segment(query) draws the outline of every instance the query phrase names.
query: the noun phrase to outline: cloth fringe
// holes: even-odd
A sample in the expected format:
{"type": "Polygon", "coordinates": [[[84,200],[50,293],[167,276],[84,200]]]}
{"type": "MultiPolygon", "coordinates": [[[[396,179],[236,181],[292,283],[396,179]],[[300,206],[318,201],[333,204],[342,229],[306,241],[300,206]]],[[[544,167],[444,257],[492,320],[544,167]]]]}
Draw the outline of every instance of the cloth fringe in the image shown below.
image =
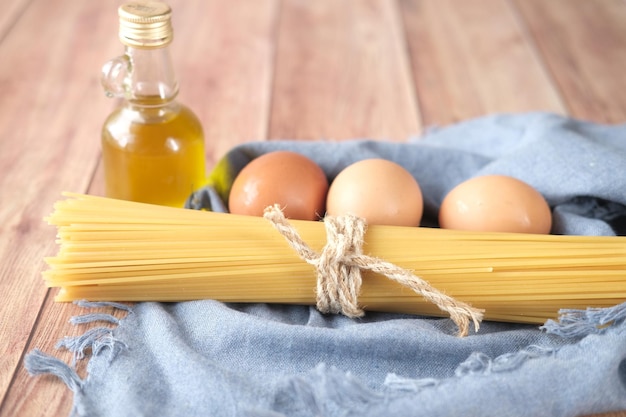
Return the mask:
{"type": "Polygon", "coordinates": [[[551,348],[532,345],[517,352],[507,353],[499,356],[494,359],[483,353],[477,352],[472,353],[469,358],[459,365],[455,371],[455,376],[460,377],[468,375],[482,374],[486,375],[491,373],[506,372],[514,371],[524,364],[527,360],[540,357],[547,356],[554,354],[556,350],[551,348]]]}
{"type": "MultiPolygon", "coordinates": [[[[416,394],[423,390],[432,389],[446,382],[445,378],[441,379],[429,378],[412,379],[392,373],[388,374],[383,384],[385,390],[378,392],[364,385],[350,374],[322,363],[308,374],[290,379],[275,398],[274,410],[278,411],[277,416],[286,417],[287,413],[280,413],[284,410],[307,410],[303,415],[317,416],[332,415],[342,415],[338,410],[351,410],[355,415],[364,414],[371,408],[385,402],[408,395],[416,394]]],[[[458,379],[473,375],[486,375],[493,373],[515,371],[529,360],[552,355],[556,352],[556,348],[531,345],[522,350],[501,355],[493,359],[484,353],[476,352],[471,354],[456,370],[452,379],[458,379]]]]}
{"type": "Polygon", "coordinates": [[[109,307],[113,308],[117,310],[125,311],[132,314],[132,307],[126,304],[115,302],[102,301],[96,302],[91,302],[87,300],[79,300],[74,302],[74,304],[80,307],[92,309],[95,308],[102,308],[109,307]]]}
{"type": "MultiPolygon", "coordinates": [[[[308,374],[288,380],[275,399],[274,410],[281,412],[285,409],[292,410],[296,408],[307,411],[306,415],[317,416],[338,415],[338,410],[349,410],[363,413],[373,404],[377,403],[384,399],[384,395],[373,390],[363,385],[349,373],[345,373],[333,366],[329,367],[325,363],[321,363],[308,374]]],[[[280,416],[287,416],[281,413],[280,416]]]]}
{"type": "MultiPolygon", "coordinates": [[[[95,357],[108,350],[109,355],[108,360],[112,361],[122,349],[127,348],[126,344],[113,336],[114,329],[109,327],[96,327],[87,330],[79,336],[65,337],[58,341],[55,348],[60,349],[66,349],[74,354],[71,366],[53,356],[43,353],[38,349],[34,349],[25,356],[24,365],[28,372],[32,375],[50,374],[55,376],[66,384],[75,393],[82,388],[83,382],[76,372],[75,367],[77,361],[85,358],[89,351],[95,357]]],[[[110,314],[100,313],[92,313],[84,315],[71,317],[69,322],[73,325],[87,324],[102,321],[118,325],[120,320],[110,314]]],[[[96,308],[112,308],[132,313],[132,308],[125,304],[109,302],[90,302],[83,300],[74,303],[78,306],[91,309],[96,308]]]]}
{"type": "MultiPolygon", "coordinates": [[[[482,352],[474,352],[463,362],[459,364],[454,373],[455,377],[460,378],[470,375],[488,375],[492,373],[511,372],[516,370],[529,360],[552,355],[556,352],[555,348],[531,345],[519,351],[507,353],[493,358],[482,352]]],[[[431,378],[413,379],[399,376],[395,374],[390,374],[386,377],[384,385],[395,392],[402,391],[415,393],[428,388],[432,388],[440,384],[442,380],[431,378]]]]}
{"type": "Polygon", "coordinates": [[[24,360],[24,365],[27,371],[33,376],[47,374],[55,376],[65,383],[68,388],[74,392],[78,392],[82,388],[84,381],[80,379],[75,370],[63,361],[55,357],[46,354],[37,349],[35,349],[27,354],[24,360]]]}
{"type": "Polygon", "coordinates": [[[58,349],[65,348],[74,354],[73,365],[79,360],[84,359],[90,349],[93,355],[99,355],[104,348],[109,348],[109,360],[113,360],[119,351],[121,347],[127,347],[124,343],[118,340],[113,337],[113,329],[106,327],[96,327],[88,330],[81,335],[73,337],[65,337],[57,342],[55,347],[58,349]]]}
{"type": "Polygon", "coordinates": [[[423,378],[417,379],[402,377],[393,373],[391,373],[386,376],[384,383],[385,387],[395,392],[412,392],[410,393],[418,392],[423,389],[436,387],[442,381],[434,378],[423,378]]]}
{"type": "Polygon", "coordinates": [[[540,328],[550,334],[554,334],[566,338],[577,338],[584,337],[591,334],[598,334],[602,333],[609,327],[614,324],[618,324],[622,322],[626,319],[626,302],[607,308],[589,308],[585,310],[571,309],[563,309],[559,311],[559,321],[549,320],[540,328]]]}
{"type": "Polygon", "coordinates": [[[85,315],[78,316],[74,316],[70,318],[69,322],[73,325],[87,324],[99,321],[102,321],[118,325],[119,323],[119,319],[112,315],[103,313],[93,313],[85,315]]]}

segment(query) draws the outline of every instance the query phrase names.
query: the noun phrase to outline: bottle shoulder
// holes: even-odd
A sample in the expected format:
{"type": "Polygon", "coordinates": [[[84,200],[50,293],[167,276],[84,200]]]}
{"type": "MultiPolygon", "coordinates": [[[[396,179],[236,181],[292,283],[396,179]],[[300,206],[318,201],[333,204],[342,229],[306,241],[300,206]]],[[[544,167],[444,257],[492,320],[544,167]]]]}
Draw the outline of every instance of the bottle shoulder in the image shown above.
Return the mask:
{"type": "Polygon", "coordinates": [[[189,130],[198,130],[202,131],[202,125],[197,115],[187,106],[178,102],[171,102],[164,105],[156,106],[140,106],[127,103],[120,106],[113,110],[105,120],[104,125],[104,129],[114,127],[117,129],[129,128],[132,126],[142,125],[148,128],[151,126],[164,126],[170,124],[184,124],[188,126],[189,130]]]}
{"type": "Polygon", "coordinates": [[[197,116],[185,105],[178,103],[168,103],[168,105],[157,108],[148,108],[129,105],[125,105],[113,111],[106,120],[102,129],[102,141],[117,147],[133,148],[147,146],[151,148],[165,145],[170,146],[175,142],[180,144],[197,142],[203,143],[204,135],[202,126],[197,116]]]}

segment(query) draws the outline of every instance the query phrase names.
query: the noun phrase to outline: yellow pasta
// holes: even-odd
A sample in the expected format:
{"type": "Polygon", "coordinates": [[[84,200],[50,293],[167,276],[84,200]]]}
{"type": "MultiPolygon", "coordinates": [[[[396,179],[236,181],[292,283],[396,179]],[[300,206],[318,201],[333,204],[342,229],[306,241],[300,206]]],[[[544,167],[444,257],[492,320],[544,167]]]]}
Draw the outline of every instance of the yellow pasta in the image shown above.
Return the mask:
{"type": "MultiPolygon", "coordinates": [[[[115,301],[179,301],[210,298],[230,302],[256,302],[306,304],[315,304],[316,271],[314,267],[303,261],[285,239],[265,218],[179,209],[77,194],[65,193],[67,198],[58,202],[47,221],[58,228],[58,255],[46,259],[48,267],[43,276],[48,286],[60,288],[55,300],[64,302],[81,299],[115,301]]],[[[626,241],[624,237],[568,236],[465,232],[439,229],[371,225],[366,232],[363,252],[410,271],[448,295],[485,311],[485,319],[542,324],[547,318],[555,318],[561,308],[607,307],[626,300],[626,241]]],[[[376,273],[363,271],[363,283],[358,303],[367,310],[433,315],[443,315],[440,310],[409,289],[376,273]]],[[[327,241],[323,222],[290,221],[305,242],[314,250],[320,251],[327,241]]]]}

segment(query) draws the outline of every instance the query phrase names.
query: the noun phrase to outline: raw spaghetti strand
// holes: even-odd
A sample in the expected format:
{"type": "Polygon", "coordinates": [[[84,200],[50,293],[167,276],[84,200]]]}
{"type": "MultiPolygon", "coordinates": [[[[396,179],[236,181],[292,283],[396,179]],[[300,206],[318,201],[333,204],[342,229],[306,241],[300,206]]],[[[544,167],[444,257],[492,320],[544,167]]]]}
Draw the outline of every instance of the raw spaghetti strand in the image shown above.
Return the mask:
{"type": "MultiPolygon", "coordinates": [[[[611,307],[626,300],[626,237],[543,235],[468,232],[421,227],[402,227],[370,225],[362,236],[363,246],[350,244],[355,236],[339,244],[345,247],[324,254],[330,264],[344,257],[335,279],[327,274],[328,281],[318,282],[316,268],[304,260],[266,218],[172,208],[64,192],[67,198],[56,203],[46,221],[57,227],[59,249],[56,256],[46,258],[49,269],[42,274],[47,286],[61,288],[54,299],[65,302],[86,299],[93,301],[151,301],[174,302],[203,299],[214,299],[226,302],[317,304],[315,285],[332,286],[333,280],[346,287],[332,297],[354,300],[352,314],[359,315],[360,309],[393,313],[445,316],[453,314],[439,309],[429,298],[430,292],[398,285],[404,277],[391,278],[394,267],[409,271],[449,296],[485,310],[484,319],[539,324],[558,317],[558,310],[611,307]],[[343,280],[344,269],[359,272],[363,282],[343,280]],[[366,269],[369,261],[363,252],[380,260],[378,269],[366,269]],[[385,261],[391,266],[385,270],[385,261]]],[[[311,249],[305,255],[314,260],[329,242],[328,222],[290,220],[298,238],[311,249]]]]}
{"type": "Polygon", "coordinates": [[[362,254],[366,225],[364,220],[351,215],[337,217],[327,216],[324,220],[329,241],[318,255],[300,237],[294,227],[289,224],[279,206],[275,205],[267,208],[264,215],[306,262],[317,267],[317,308],[324,313],[341,313],[350,317],[361,317],[364,311],[358,307],[357,299],[362,283],[360,270],[369,270],[383,275],[411,289],[433,303],[440,309],[448,313],[459,329],[459,336],[463,337],[468,334],[470,318],[477,332],[485,310],[474,308],[439,291],[424,280],[393,264],[362,254]]]}

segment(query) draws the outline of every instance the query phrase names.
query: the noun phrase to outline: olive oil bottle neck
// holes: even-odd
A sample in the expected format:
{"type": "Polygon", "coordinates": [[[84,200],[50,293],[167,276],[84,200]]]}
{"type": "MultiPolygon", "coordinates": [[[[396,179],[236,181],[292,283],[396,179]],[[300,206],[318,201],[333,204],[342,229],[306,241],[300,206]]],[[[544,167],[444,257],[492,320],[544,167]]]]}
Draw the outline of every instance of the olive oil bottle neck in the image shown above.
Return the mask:
{"type": "Polygon", "coordinates": [[[103,66],[102,75],[102,84],[108,97],[122,98],[137,105],[156,106],[171,102],[177,96],[179,87],[171,59],[168,47],[164,46],[159,48],[137,48],[125,45],[125,54],[109,61],[103,66]]]}

